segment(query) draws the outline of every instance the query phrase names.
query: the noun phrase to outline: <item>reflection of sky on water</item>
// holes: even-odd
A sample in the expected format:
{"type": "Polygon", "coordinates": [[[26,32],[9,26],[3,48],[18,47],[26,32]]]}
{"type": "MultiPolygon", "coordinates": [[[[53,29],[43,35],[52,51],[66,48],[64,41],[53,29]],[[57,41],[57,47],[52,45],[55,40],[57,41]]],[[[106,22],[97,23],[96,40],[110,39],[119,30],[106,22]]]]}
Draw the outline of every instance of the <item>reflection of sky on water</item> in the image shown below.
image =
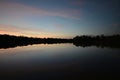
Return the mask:
{"type": "Polygon", "coordinates": [[[67,67],[72,66],[79,67],[79,69],[82,69],[84,67],[92,67],[103,66],[107,65],[112,66],[113,64],[117,65],[120,61],[120,54],[119,56],[120,50],[118,49],[113,49],[113,50],[105,48],[105,49],[93,47],[85,48],[80,47],[76,47],[71,44],[59,44],[47,45],[41,44],[39,45],[27,46],[23,47],[19,47],[7,49],[0,49],[0,65],[1,65],[0,69],[5,68],[10,69],[8,68],[16,70],[15,69],[15,68],[18,69],[29,70],[34,69],[32,70],[39,69],[39,70],[46,69],[56,68],[67,67]]]}

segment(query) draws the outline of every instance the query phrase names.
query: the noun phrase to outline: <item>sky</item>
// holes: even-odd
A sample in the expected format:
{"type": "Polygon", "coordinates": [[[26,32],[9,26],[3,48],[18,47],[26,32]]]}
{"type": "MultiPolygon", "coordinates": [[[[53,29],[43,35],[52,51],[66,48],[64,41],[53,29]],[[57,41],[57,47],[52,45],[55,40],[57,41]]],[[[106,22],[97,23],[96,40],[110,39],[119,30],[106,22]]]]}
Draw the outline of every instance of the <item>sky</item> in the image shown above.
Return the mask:
{"type": "Polygon", "coordinates": [[[0,0],[0,34],[20,35],[32,37],[42,37],[65,38],[69,38],[73,37],[77,35],[98,35],[105,34],[109,35],[114,34],[119,34],[120,32],[120,0],[0,0]]]}

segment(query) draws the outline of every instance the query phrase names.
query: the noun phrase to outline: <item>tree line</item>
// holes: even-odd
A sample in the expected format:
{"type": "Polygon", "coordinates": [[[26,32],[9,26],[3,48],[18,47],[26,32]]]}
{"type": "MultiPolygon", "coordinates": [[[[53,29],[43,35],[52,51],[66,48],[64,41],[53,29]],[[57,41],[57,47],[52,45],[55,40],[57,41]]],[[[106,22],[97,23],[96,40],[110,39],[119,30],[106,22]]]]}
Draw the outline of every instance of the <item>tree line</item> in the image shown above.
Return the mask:
{"type": "Polygon", "coordinates": [[[93,36],[85,35],[77,36],[73,38],[69,39],[61,38],[37,38],[31,37],[19,36],[9,35],[3,34],[5,35],[0,35],[0,48],[8,48],[20,46],[25,46],[35,44],[55,44],[60,43],[58,44],[63,43],[73,43],[75,46],[80,47],[78,46],[85,47],[94,46],[104,48],[104,47],[113,48],[120,48],[120,35],[116,34],[117,35],[101,35],[93,36]]]}

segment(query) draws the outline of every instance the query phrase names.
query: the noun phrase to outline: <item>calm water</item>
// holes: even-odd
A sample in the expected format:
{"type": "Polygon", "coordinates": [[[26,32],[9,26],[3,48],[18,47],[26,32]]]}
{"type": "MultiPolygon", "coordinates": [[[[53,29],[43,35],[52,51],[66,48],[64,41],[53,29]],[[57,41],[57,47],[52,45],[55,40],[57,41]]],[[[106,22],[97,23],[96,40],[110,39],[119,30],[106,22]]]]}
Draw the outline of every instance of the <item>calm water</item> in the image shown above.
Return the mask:
{"type": "Polygon", "coordinates": [[[54,77],[54,78],[71,77],[74,79],[75,78],[84,78],[89,77],[93,79],[98,78],[96,77],[103,78],[114,78],[118,76],[119,78],[120,68],[120,49],[99,48],[95,47],[87,47],[85,48],[81,47],[77,47],[72,44],[38,44],[36,45],[32,45],[20,47],[5,49],[0,49],[0,70],[2,75],[7,75],[10,77],[12,76],[16,76],[26,78],[30,78],[32,77],[33,79],[38,78],[45,78],[43,79],[54,77]]]}

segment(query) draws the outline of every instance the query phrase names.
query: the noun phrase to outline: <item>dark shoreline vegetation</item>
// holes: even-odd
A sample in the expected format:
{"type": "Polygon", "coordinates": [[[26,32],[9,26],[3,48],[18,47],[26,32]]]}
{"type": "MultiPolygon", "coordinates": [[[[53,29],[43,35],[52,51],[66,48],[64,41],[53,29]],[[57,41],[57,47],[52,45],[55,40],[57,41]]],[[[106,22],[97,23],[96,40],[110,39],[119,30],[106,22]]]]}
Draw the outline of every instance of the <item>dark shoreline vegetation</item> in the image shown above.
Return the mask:
{"type": "Polygon", "coordinates": [[[89,36],[85,35],[79,36],[77,36],[71,39],[55,38],[36,38],[30,37],[18,36],[8,35],[6,34],[2,35],[1,33],[0,38],[0,49],[14,48],[15,47],[20,46],[24,46],[36,44],[53,44],[68,43],[73,43],[75,46],[79,47],[79,46],[83,47],[87,47],[94,46],[102,48],[106,47],[107,48],[120,48],[120,35],[116,34],[117,35],[108,35],[104,36],[106,35],[89,36]]]}

